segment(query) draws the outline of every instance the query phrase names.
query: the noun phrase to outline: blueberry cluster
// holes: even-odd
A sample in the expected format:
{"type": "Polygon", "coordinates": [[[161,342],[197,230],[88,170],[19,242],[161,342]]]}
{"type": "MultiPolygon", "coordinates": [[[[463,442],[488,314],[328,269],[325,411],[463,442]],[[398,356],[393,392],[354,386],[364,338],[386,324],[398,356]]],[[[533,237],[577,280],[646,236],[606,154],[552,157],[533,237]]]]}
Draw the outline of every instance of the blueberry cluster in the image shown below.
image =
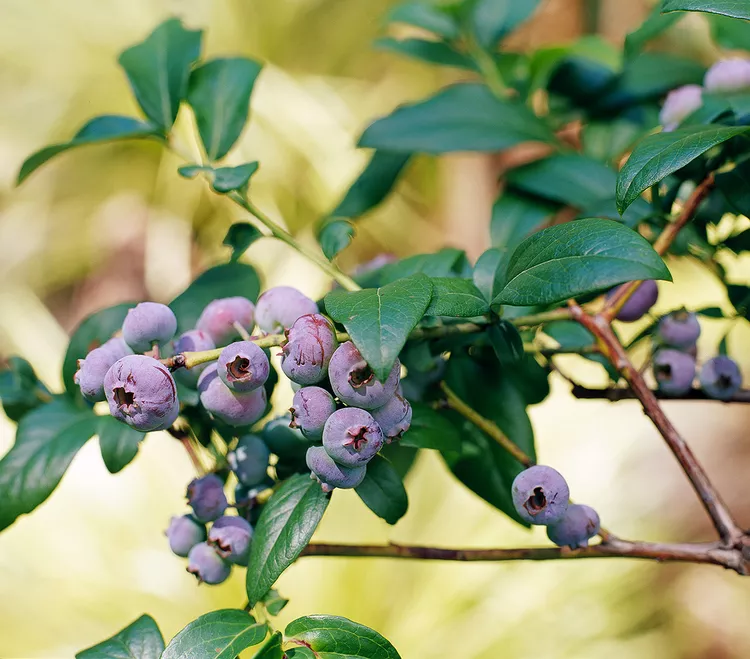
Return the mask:
{"type": "Polygon", "coordinates": [[[562,475],[551,467],[536,465],[521,472],[514,480],[511,491],[514,506],[519,516],[530,524],[546,526],[549,539],[557,545],[575,548],[587,546],[590,539],[600,532],[600,523],[598,514],[589,506],[569,503],[569,487],[562,475]]]}

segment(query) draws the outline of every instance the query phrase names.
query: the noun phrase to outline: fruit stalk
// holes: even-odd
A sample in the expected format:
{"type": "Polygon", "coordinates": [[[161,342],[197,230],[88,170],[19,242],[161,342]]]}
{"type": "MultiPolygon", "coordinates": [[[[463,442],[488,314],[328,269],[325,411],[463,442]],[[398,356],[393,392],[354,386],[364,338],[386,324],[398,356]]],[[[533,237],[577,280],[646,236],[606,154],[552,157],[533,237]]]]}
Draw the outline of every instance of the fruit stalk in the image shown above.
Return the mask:
{"type": "MultiPolygon", "coordinates": [[[[601,399],[613,402],[638,398],[632,389],[623,387],[595,388],[590,388],[575,383],[572,388],[572,392],[573,396],[579,399],[601,399]]],[[[716,399],[709,396],[701,389],[693,388],[688,393],[679,396],[667,395],[658,391],[653,391],[654,395],[659,399],[673,400],[693,400],[716,401],[716,399]]],[[[750,389],[739,390],[732,398],[724,402],[739,403],[750,403],[750,389]]]]}

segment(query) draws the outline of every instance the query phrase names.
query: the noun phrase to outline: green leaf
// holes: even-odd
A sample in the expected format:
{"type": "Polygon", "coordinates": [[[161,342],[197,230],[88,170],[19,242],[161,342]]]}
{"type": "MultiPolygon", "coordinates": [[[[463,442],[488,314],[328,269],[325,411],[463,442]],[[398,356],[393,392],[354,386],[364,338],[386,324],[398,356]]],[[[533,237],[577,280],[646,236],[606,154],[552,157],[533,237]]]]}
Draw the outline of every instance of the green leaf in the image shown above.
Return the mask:
{"type": "Polygon", "coordinates": [[[157,27],[144,41],[129,48],[121,54],[118,61],[125,71],[136,98],[145,115],[156,125],[165,130],[169,130],[176,119],[181,101],[186,97],[191,66],[200,57],[202,31],[186,30],[178,19],[169,19],[157,27]]]}
{"type": "Polygon", "coordinates": [[[288,604],[289,600],[281,596],[277,590],[273,589],[266,594],[262,600],[263,605],[268,613],[275,616],[279,614],[285,607],[288,604]]]}
{"type": "Polygon", "coordinates": [[[460,33],[459,26],[453,18],[439,7],[429,2],[406,2],[395,7],[388,15],[386,19],[387,23],[406,23],[426,30],[448,39],[458,38],[460,33]]]}
{"type": "Polygon", "coordinates": [[[455,427],[438,412],[426,404],[416,402],[412,404],[413,414],[411,425],[399,441],[400,446],[424,449],[432,449],[446,452],[459,451],[461,446],[461,437],[455,427]]]}
{"type": "Polygon", "coordinates": [[[626,57],[633,57],[642,51],[645,45],[665,32],[682,17],[677,14],[662,15],[661,10],[661,2],[657,2],[653,9],[645,21],[635,30],[627,35],[625,41],[625,53],[626,57]]]}
{"type": "Polygon", "coordinates": [[[259,623],[247,612],[235,609],[223,609],[203,615],[184,628],[170,641],[160,659],[235,659],[242,651],[263,641],[268,631],[268,625],[259,623]]]}
{"type": "Polygon", "coordinates": [[[713,147],[748,131],[748,127],[707,126],[690,126],[670,132],[654,134],[639,142],[635,147],[628,160],[619,173],[617,179],[616,197],[618,210],[623,213],[627,207],[637,199],[643,191],[680,169],[713,147]]]}
{"type": "Polygon", "coordinates": [[[398,108],[390,115],[376,121],[367,128],[360,139],[359,146],[402,152],[419,152],[435,154],[459,151],[499,151],[520,143],[530,141],[555,142],[554,136],[543,120],[537,117],[522,102],[513,99],[501,100],[494,96],[485,85],[471,83],[449,86],[427,100],[398,108]]]}
{"type": "Polygon", "coordinates": [[[308,648],[304,646],[289,648],[285,653],[286,654],[285,659],[317,659],[317,655],[313,651],[308,648]]]}
{"type": "Polygon", "coordinates": [[[247,593],[251,607],[263,598],[286,568],[294,562],[309,542],[328,505],[329,498],[322,490],[318,483],[310,479],[309,474],[298,474],[285,481],[273,495],[266,505],[255,528],[247,572],[247,593]]]}
{"type": "Polygon", "coordinates": [[[731,171],[716,175],[716,186],[721,192],[732,207],[735,212],[746,216],[750,216],[750,161],[736,165],[731,171]]]}
{"type": "MultiPolygon", "coordinates": [[[[717,44],[728,49],[746,49],[750,39],[750,23],[721,15],[716,14],[709,16],[712,35],[717,44]]],[[[671,14],[669,15],[679,16],[679,14],[671,14]]]]}
{"type": "Polygon", "coordinates": [[[283,659],[283,653],[282,648],[283,638],[281,632],[276,632],[271,636],[255,655],[253,659],[283,659]]]}
{"type": "Polygon", "coordinates": [[[132,428],[110,416],[99,417],[97,432],[102,457],[106,467],[110,473],[116,473],[120,471],[132,461],[137,454],[140,442],[144,439],[145,434],[132,428]]]}
{"type": "Polygon", "coordinates": [[[248,119],[250,99],[255,82],[262,69],[262,65],[248,58],[229,58],[213,59],[193,70],[189,80],[187,99],[194,112],[199,133],[208,157],[212,161],[219,160],[227,154],[240,136],[248,119]]]}
{"type": "Polygon", "coordinates": [[[743,19],[750,20],[750,7],[746,0],[665,0],[663,7],[663,12],[682,11],[694,11],[718,14],[743,19]]]}
{"type": "Polygon", "coordinates": [[[417,38],[397,39],[385,37],[375,40],[374,45],[378,49],[389,51],[433,64],[469,70],[475,70],[475,64],[470,57],[456,50],[449,44],[443,41],[431,41],[417,38]]]}
{"type": "Polygon", "coordinates": [[[236,166],[214,168],[210,166],[190,165],[178,167],[178,173],[185,178],[194,178],[203,173],[208,179],[213,190],[221,195],[236,190],[244,193],[252,176],[257,172],[259,165],[258,161],[254,161],[236,166]]]}
{"type": "Polygon", "coordinates": [[[264,235],[253,225],[246,222],[239,222],[231,225],[222,243],[232,249],[231,261],[236,262],[249,247],[253,243],[264,235]]]}
{"type": "Polygon", "coordinates": [[[257,299],[260,288],[260,282],[256,271],[251,266],[241,263],[235,262],[216,266],[199,275],[187,289],[176,298],[169,305],[176,316],[178,321],[178,334],[194,327],[203,309],[214,299],[227,297],[242,296],[253,302],[257,299]]]}
{"type": "Polygon", "coordinates": [[[130,117],[114,115],[104,115],[89,120],[75,135],[71,140],[67,142],[48,146],[34,153],[25,160],[18,173],[16,184],[20,185],[29,175],[53,157],[68,150],[81,146],[133,139],[155,138],[163,141],[164,137],[163,132],[158,128],[146,122],[130,117]]]}
{"type": "Polygon", "coordinates": [[[600,161],[616,161],[643,135],[644,131],[641,125],[628,119],[617,119],[613,121],[590,121],[584,126],[582,136],[584,156],[585,155],[600,161]]]}
{"type": "Polygon", "coordinates": [[[479,290],[471,280],[466,279],[444,277],[431,279],[433,287],[432,300],[423,315],[430,316],[442,316],[463,318],[481,316],[489,312],[489,306],[479,290]]]}
{"type": "Polygon", "coordinates": [[[375,289],[366,289],[354,292],[338,290],[329,293],[325,298],[325,309],[335,321],[344,325],[352,340],[379,380],[385,382],[392,367],[407,339],[408,335],[416,326],[430,303],[433,287],[430,279],[422,274],[416,274],[375,289]]]}
{"type": "Polygon", "coordinates": [[[150,615],[143,615],[112,637],[76,654],[76,659],[159,659],[164,649],[164,642],[160,631],[156,623],[150,615]]]}
{"type": "Polygon", "coordinates": [[[18,425],[15,443],[8,453],[0,461],[0,530],[8,527],[21,515],[30,512],[50,496],[78,451],[96,431],[98,418],[88,409],[79,409],[64,398],[59,398],[30,412],[22,418],[18,425]]]}
{"type": "Polygon", "coordinates": [[[704,307],[706,308],[697,309],[695,312],[696,314],[711,318],[724,318],[724,313],[720,307],[704,307]]]}
{"type": "Polygon", "coordinates": [[[412,255],[397,262],[388,264],[357,279],[358,283],[364,287],[370,287],[381,286],[418,273],[422,273],[431,277],[468,277],[471,273],[471,268],[464,251],[453,248],[444,248],[434,253],[412,255]]]}
{"type": "Polygon", "coordinates": [[[45,386],[38,378],[30,363],[22,358],[15,356],[10,356],[5,364],[0,370],[0,402],[7,417],[13,421],[17,422],[26,414],[40,405],[44,401],[50,399],[51,395],[45,386]]]}
{"type": "Polygon", "coordinates": [[[497,249],[493,248],[486,251],[479,257],[474,268],[473,275],[473,281],[475,285],[487,302],[491,302],[500,292],[504,286],[505,282],[505,274],[509,258],[509,254],[504,250],[497,249]]]}
{"type": "Polygon", "coordinates": [[[525,0],[521,2],[517,0],[476,0],[472,8],[470,16],[471,26],[479,44],[488,49],[493,48],[501,38],[513,30],[523,22],[530,18],[539,4],[539,0],[525,0]]]}
{"type": "Polygon", "coordinates": [[[750,287],[743,285],[731,284],[727,284],[727,293],[730,301],[735,308],[738,314],[746,318],[747,318],[750,311],[750,287]]]}
{"type": "Polygon", "coordinates": [[[318,659],[400,659],[400,655],[388,640],[374,630],[342,617],[323,615],[315,615],[300,618],[291,622],[285,629],[285,635],[291,640],[307,647],[313,651],[318,659]]]}
{"type": "Polygon", "coordinates": [[[507,284],[493,303],[517,305],[551,304],[573,297],[606,289],[626,281],[650,279],[662,279],[671,281],[671,276],[664,262],[645,239],[634,231],[614,221],[597,219],[582,219],[545,229],[525,240],[513,253],[508,267],[507,284]]]}
{"type": "Polygon", "coordinates": [[[96,312],[84,319],[76,329],[71,337],[63,363],[62,376],[66,391],[74,397],[80,397],[80,391],[74,380],[74,376],[78,368],[77,363],[79,359],[83,359],[90,351],[98,347],[111,338],[120,329],[129,309],[135,306],[135,303],[123,303],[96,312]]]}
{"type": "Polygon", "coordinates": [[[352,241],[355,231],[354,225],[350,221],[343,219],[330,219],[325,221],[319,231],[317,236],[323,252],[326,257],[331,260],[341,251],[347,247],[352,241]]]}
{"type": "Polygon", "coordinates": [[[516,327],[507,321],[501,320],[497,323],[492,325],[488,328],[487,333],[491,345],[499,361],[502,366],[511,366],[517,363],[523,359],[525,355],[523,341],[516,327]]]}
{"type": "MultiPolygon", "coordinates": [[[[596,345],[596,341],[593,335],[585,328],[577,322],[568,320],[562,320],[544,324],[544,333],[557,341],[561,348],[574,351],[592,347],[596,345]]],[[[612,365],[607,358],[600,354],[585,354],[585,358],[598,363],[603,366],[612,380],[619,381],[619,372],[612,365]]]]}
{"type": "Polygon", "coordinates": [[[406,514],[408,507],[408,497],[401,478],[389,461],[378,454],[368,464],[365,478],[361,484],[354,489],[358,495],[371,511],[391,525],[395,524],[406,514]]]}
{"type": "MultiPolygon", "coordinates": [[[[542,200],[516,194],[506,190],[497,200],[493,206],[490,226],[491,244],[495,247],[501,247],[510,252],[529,235],[542,226],[557,210],[558,206],[542,200]]],[[[513,176],[512,171],[509,176],[513,176]]]]}

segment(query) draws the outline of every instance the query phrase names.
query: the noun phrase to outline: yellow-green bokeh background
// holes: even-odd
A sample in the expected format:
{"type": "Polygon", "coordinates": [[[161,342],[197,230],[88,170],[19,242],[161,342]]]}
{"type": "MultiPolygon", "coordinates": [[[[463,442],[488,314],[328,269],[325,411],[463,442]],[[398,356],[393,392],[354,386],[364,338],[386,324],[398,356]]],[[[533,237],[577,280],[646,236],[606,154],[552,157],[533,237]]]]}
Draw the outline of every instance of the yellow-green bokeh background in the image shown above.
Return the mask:
{"type": "MultiPolygon", "coordinates": [[[[366,158],[352,146],[364,124],[401,102],[422,96],[456,76],[371,49],[389,0],[0,0],[0,354],[22,353],[52,387],[58,387],[67,333],[87,313],[115,302],[146,298],[168,301],[201,270],[227,255],[220,242],[230,221],[243,217],[199,184],[176,176],[178,160],[149,144],[87,148],[58,158],[16,191],[12,182],[25,155],[49,142],[66,140],[87,117],[104,112],[137,113],[115,56],[171,13],[205,29],[208,54],[248,54],[268,62],[254,93],[252,124],[232,158],[262,162],[252,186],[256,203],[312,245],[311,223],[331,207],[366,158]]],[[[291,601],[278,623],[309,613],[342,614],[380,630],[406,659],[744,658],[750,655],[750,582],[711,567],[667,566],[619,560],[467,565],[307,557],[281,577],[279,588],[291,601]]],[[[105,471],[94,440],[80,452],[52,499],[0,535],[0,658],[63,658],[107,636],[144,612],[154,615],[167,639],[202,612],[244,604],[243,572],[220,587],[197,587],[180,560],[169,553],[162,533],[171,515],[184,511],[183,493],[192,469],[180,446],[165,433],[150,434],[135,462],[115,477],[105,471]]],[[[626,538],[695,540],[713,537],[701,508],[659,437],[635,403],[575,402],[563,380],[553,380],[553,396],[531,411],[541,459],[565,473],[576,499],[595,505],[607,526],[626,538]]],[[[403,256],[447,244],[465,247],[474,257],[485,246],[493,177],[484,156],[420,159],[389,203],[361,222],[357,241],[340,260],[346,269],[384,250],[403,256]]],[[[410,513],[393,529],[374,517],[351,492],[338,492],[316,537],[328,541],[398,542],[485,547],[547,542],[542,531],[525,532],[452,480],[437,457],[426,451],[409,477],[410,513]]],[[[745,525],[750,525],[748,412],[715,403],[672,403],[665,406],[745,525]]],[[[245,257],[262,271],[266,284],[293,283],[311,295],[323,294],[329,282],[285,246],[263,239],[245,257]]],[[[663,285],[660,306],[727,304],[719,286],[697,266],[671,261],[676,283],[663,285]]],[[[548,0],[544,15],[525,36],[527,45],[562,40],[586,24],[585,2],[548,0]]],[[[601,1],[602,30],[616,40],[645,13],[645,5],[601,1]]],[[[674,44],[712,58],[701,20],[690,18],[673,39],[674,44]]],[[[747,327],[736,327],[729,347],[749,374],[747,327]]],[[[700,346],[703,356],[714,354],[723,325],[707,320],[700,346]]],[[[560,364],[594,383],[599,373],[571,357],[560,364]]],[[[0,452],[12,445],[14,427],[0,418],[0,452]]],[[[190,117],[180,116],[177,130],[190,145],[190,117]]],[[[281,408],[291,394],[282,388],[275,401],[281,408]]],[[[730,271],[740,276],[742,263],[727,262],[730,271]]]]}

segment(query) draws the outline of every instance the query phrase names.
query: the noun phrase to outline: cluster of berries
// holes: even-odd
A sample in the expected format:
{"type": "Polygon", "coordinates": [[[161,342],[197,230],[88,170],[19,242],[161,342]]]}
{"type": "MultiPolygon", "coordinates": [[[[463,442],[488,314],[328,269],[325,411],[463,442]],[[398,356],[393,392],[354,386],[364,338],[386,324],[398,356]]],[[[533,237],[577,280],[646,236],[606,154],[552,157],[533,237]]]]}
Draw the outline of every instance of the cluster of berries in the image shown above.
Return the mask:
{"type": "Polygon", "coordinates": [[[530,524],[546,526],[549,539],[557,545],[575,548],[587,546],[590,539],[600,532],[600,522],[598,514],[589,506],[569,503],[569,487],[562,475],[551,467],[536,465],[521,472],[514,480],[511,491],[514,507],[521,518],[530,524]]]}

